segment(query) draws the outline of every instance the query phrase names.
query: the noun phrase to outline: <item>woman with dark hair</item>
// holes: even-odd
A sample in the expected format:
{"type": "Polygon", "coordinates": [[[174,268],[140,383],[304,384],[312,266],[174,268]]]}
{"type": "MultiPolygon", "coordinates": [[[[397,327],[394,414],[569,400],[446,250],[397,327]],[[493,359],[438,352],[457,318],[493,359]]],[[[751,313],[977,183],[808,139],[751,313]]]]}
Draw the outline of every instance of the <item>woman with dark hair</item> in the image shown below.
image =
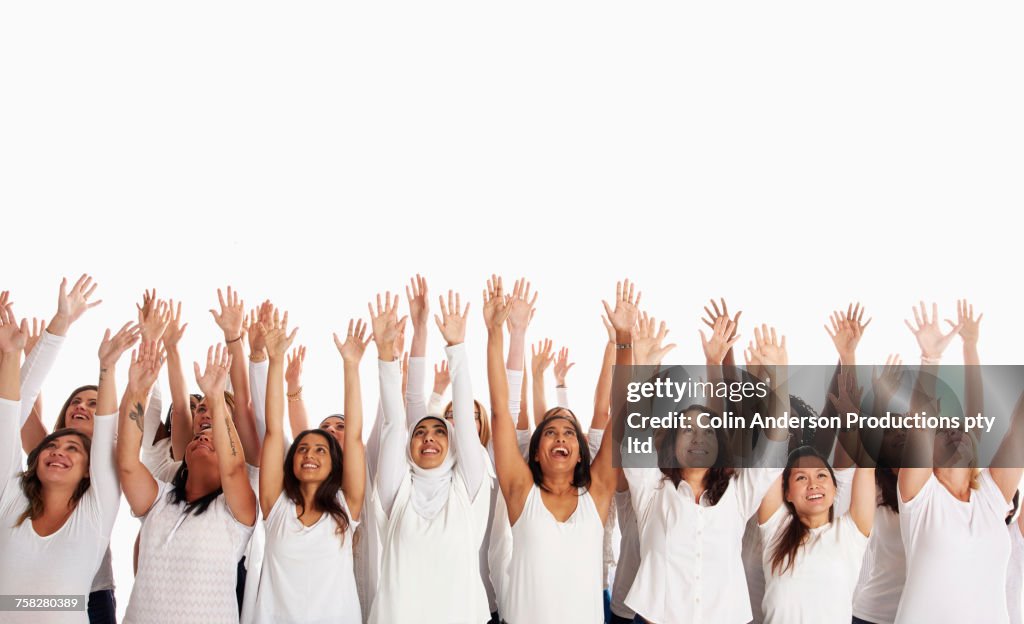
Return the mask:
{"type": "Polygon", "coordinates": [[[785,470],[766,495],[757,512],[764,544],[763,564],[766,583],[763,604],[765,624],[827,622],[846,623],[852,619],[852,601],[875,511],[874,468],[857,468],[853,478],[850,510],[837,518],[833,505],[837,492],[836,475],[826,459],[811,447],[801,447],[790,453],[785,470]]]}
{"type": "Polygon", "coordinates": [[[353,568],[353,535],[362,508],[365,484],[365,460],[362,442],[361,403],[358,366],[367,342],[365,324],[350,321],[346,342],[335,341],[344,361],[346,417],[344,452],[333,436],[319,428],[300,432],[284,454],[284,358],[297,330],[288,335],[286,321],[279,323],[275,312],[271,326],[261,326],[269,359],[266,416],[266,436],[263,442],[260,475],[260,505],[266,525],[266,540],[255,610],[251,621],[255,623],[326,623],[359,624],[362,619],[353,568]]]}
{"type": "MultiPolygon", "coordinates": [[[[697,406],[683,413],[693,418],[693,425],[673,430],[660,439],[659,472],[651,468],[624,467],[639,528],[641,559],[633,586],[627,595],[626,604],[641,617],[654,622],[708,621],[741,624],[752,620],[741,554],[745,528],[772,483],[783,468],[739,467],[728,456],[736,444],[722,430],[703,427],[697,415],[715,411],[697,406]]],[[[784,368],[787,364],[785,337],[778,338],[774,329],[763,326],[756,331],[747,356],[765,367],[777,367],[772,373],[771,415],[780,416],[789,411],[784,368]]],[[[710,379],[722,378],[720,368],[728,350],[740,337],[733,332],[734,321],[722,315],[715,322],[710,340],[701,335],[710,379]]],[[[787,427],[763,430],[747,466],[781,466],[788,439],[787,427]]],[[[632,361],[628,349],[619,349],[616,365],[659,365],[660,358],[644,357],[634,343],[632,361]]],[[[630,341],[630,319],[612,319],[619,343],[630,341]]]]}
{"type": "Polygon", "coordinates": [[[383,306],[378,295],[376,313],[370,305],[374,339],[378,349],[381,398],[384,414],[376,490],[382,516],[382,558],[379,588],[370,612],[370,623],[377,624],[412,622],[481,624],[489,619],[488,601],[479,570],[479,551],[485,532],[490,498],[485,488],[486,472],[472,416],[472,392],[464,345],[468,305],[462,310],[461,299],[449,291],[448,303],[441,297],[441,318],[434,317],[446,341],[453,386],[456,425],[435,417],[424,417],[407,433],[406,417],[402,402],[400,365],[394,354],[394,342],[407,319],[397,319],[398,298],[386,294],[383,306]]]}
{"type": "MultiPolygon", "coordinates": [[[[603,621],[602,584],[603,525],[608,514],[616,484],[616,473],[611,460],[611,435],[605,438],[592,466],[587,442],[577,422],[560,411],[542,420],[530,441],[527,460],[520,455],[514,427],[508,412],[509,388],[503,361],[504,325],[514,305],[527,299],[523,281],[517,282],[511,297],[505,298],[500,277],[493,276],[484,295],[484,316],[488,334],[488,376],[491,393],[492,425],[496,471],[512,529],[513,545],[508,575],[503,619],[514,624],[543,621],[592,624],[603,621]],[[564,566],[551,563],[572,562],[573,572],[566,575],[564,566]]],[[[632,293],[616,307],[627,304],[635,310],[632,293]]]]}
{"type": "MultiPolygon", "coordinates": [[[[112,338],[108,329],[100,348],[99,407],[91,437],[78,430],[65,428],[50,433],[29,454],[26,470],[21,471],[19,428],[20,399],[19,364],[27,333],[27,324],[16,325],[9,303],[0,309],[0,448],[0,463],[8,473],[0,484],[0,547],[4,563],[0,567],[0,593],[22,595],[59,594],[89,595],[93,579],[107,549],[120,498],[113,456],[115,416],[117,402],[112,369],[119,355],[137,339],[131,331],[120,332],[112,338]]],[[[6,613],[6,621],[43,622],[87,622],[86,612],[41,612],[6,613]]],[[[140,384],[138,372],[145,358],[133,358],[129,388],[140,384]]]]}
{"type": "Polygon", "coordinates": [[[245,458],[223,396],[232,358],[220,345],[208,351],[205,373],[194,363],[195,376],[210,411],[210,428],[200,428],[184,451],[182,463],[171,484],[156,480],[139,460],[146,394],[127,392],[121,406],[118,433],[117,456],[122,489],[134,515],[143,518],[140,541],[139,566],[124,622],[169,622],[238,622],[238,605],[236,593],[237,567],[256,522],[257,502],[247,474],[245,458]]]}

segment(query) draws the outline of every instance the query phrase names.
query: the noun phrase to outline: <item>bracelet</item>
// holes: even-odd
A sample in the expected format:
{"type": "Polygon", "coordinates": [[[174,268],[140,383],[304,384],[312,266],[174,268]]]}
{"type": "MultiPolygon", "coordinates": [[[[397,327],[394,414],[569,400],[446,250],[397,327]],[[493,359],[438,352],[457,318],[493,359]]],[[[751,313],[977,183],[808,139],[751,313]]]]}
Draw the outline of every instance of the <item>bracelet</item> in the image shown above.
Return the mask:
{"type": "Polygon", "coordinates": [[[244,334],[240,334],[237,338],[225,341],[226,344],[231,344],[240,340],[241,340],[244,334]]]}
{"type": "Polygon", "coordinates": [[[932,357],[928,357],[922,354],[921,359],[922,363],[930,365],[936,365],[940,364],[941,358],[937,357],[933,358],[932,357]]]}
{"type": "Polygon", "coordinates": [[[302,389],[301,385],[298,390],[293,393],[287,393],[287,397],[291,400],[298,400],[298,397],[301,395],[303,387],[302,389]]]}
{"type": "Polygon", "coordinates": [[[632,349],[633,346],[632,343],[616,343],[616,349],[632,349]]]}
{"type": "Polygon", "coordinates": [[[267,360],[267,356],[265,352],[260,351],[254,352],[250,354],[249,358],[251,362],[255,363],[259,363],[267,360]]]}

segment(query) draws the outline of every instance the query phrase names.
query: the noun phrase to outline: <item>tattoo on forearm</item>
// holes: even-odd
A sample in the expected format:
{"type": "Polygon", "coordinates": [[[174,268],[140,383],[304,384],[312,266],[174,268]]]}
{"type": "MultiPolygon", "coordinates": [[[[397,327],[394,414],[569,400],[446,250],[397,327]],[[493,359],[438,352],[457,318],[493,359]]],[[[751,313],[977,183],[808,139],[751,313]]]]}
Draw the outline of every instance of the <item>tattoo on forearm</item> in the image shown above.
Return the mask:
{"type": "Polygon", "coordinates": [[[107,372],[107,368],[101,368],[99,378],[101,382],[104,378],[107,372]]]}
{"type": "Polygon", "coordinates": [[[144,432],[144,411],[143,406],[140,402],[136,402],[129,413],[129,419],[135,422],[140,432],[144,432]]]}
{"type": "Polygon", "coordinates": [[[225,416],[225,425],[227,429],[228,436],[228,440],[230,444],[230,449],[233,457],[237,455],[237,450],[234,438],[231,431],[230,423],[229,419],[225,416]]]}

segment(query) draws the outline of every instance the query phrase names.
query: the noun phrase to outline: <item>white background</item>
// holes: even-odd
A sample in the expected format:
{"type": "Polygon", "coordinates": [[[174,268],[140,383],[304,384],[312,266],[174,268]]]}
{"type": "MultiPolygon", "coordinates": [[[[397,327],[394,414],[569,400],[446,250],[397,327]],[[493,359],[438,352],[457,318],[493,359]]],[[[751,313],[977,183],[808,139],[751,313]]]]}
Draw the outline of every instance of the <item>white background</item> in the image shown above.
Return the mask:
{"type": "MultiPolygon", "coordinates": [[[[768,322],[787,334],[793,363],[827,363],[835,358],[822,326],[830,310],[859,298],[875,319],[861,345],[861,363],[877,362],[893,351],[913,360],[916,343],[901,322],[917,299],[937,300],[948,317],[964,295],[985,312],[981,350],[984,363],[1020,363],[1019,226],[1024,159],[1022,6],[1018,3],[616,3],[602,2],[436,3],[6,3],[0,10],[0,201],[4,247],[0,288],[12,290],[18,315],[51,316],[61,275],[94,274],[105,302],[76,325],[44,390],[47,423],[72,388],[96,379],[95,351],[103,329],[129,321],[144,287],[186,302],[186,357],[197,358],[219,335],[209,315],[218,285],[234,284],[251,304],[268,297],[289,310],[309,351],[305,389],[313,418],[341,408],[340,364],[330,340],[377,290],[398,289],[417,271],[428,276],[433,294],[455,287],[471,299],[478,320],[480,291],[489,272],[529,277],[542,294],[531,338],[551,337],[573,349],[572,403],[585,418],[604,340],[599,299],[613,296],[615,279],[630,275],[642,285],[646,309],[670,322],[678,362],[701,361],[697,319],[708,296],[723,296],[744,313],[741,332],[752,338],[751,322],[768,322]]],[[[131,591],[130,551],[137,527],[124,506],[112,540],[121,612],[131,591]]],[[[477,395],[485,398],[482,325],[469,331],[477,395]]],[[[369,413],[375,389],[371,351],[363,374],[369,413]]],[[[440,336],[433,334],[429,356],[440,358],[440,336]]],[[[961,361],[956,342],[947,361],[961,361]]]]}

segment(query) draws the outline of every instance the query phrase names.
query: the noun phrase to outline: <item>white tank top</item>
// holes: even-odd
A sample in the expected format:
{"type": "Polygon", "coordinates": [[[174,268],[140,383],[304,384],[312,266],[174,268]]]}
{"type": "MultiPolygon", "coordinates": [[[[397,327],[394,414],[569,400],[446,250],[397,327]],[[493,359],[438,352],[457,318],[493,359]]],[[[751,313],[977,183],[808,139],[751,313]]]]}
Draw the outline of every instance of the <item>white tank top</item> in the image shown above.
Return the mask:
{"type": "Polygon", "coordinates": [[[603,622],[602,569],[604,528],[591,495],[581,488],[577,508],[565,522],[558,522],[544,504],[539,487],[533,484],[522,513],[512,528],[513,546],[508,581],[508,613],[502,616],[510,624],[527,624],[537,622],[556,622],[560,624],[598,624],[603,622]]]}

